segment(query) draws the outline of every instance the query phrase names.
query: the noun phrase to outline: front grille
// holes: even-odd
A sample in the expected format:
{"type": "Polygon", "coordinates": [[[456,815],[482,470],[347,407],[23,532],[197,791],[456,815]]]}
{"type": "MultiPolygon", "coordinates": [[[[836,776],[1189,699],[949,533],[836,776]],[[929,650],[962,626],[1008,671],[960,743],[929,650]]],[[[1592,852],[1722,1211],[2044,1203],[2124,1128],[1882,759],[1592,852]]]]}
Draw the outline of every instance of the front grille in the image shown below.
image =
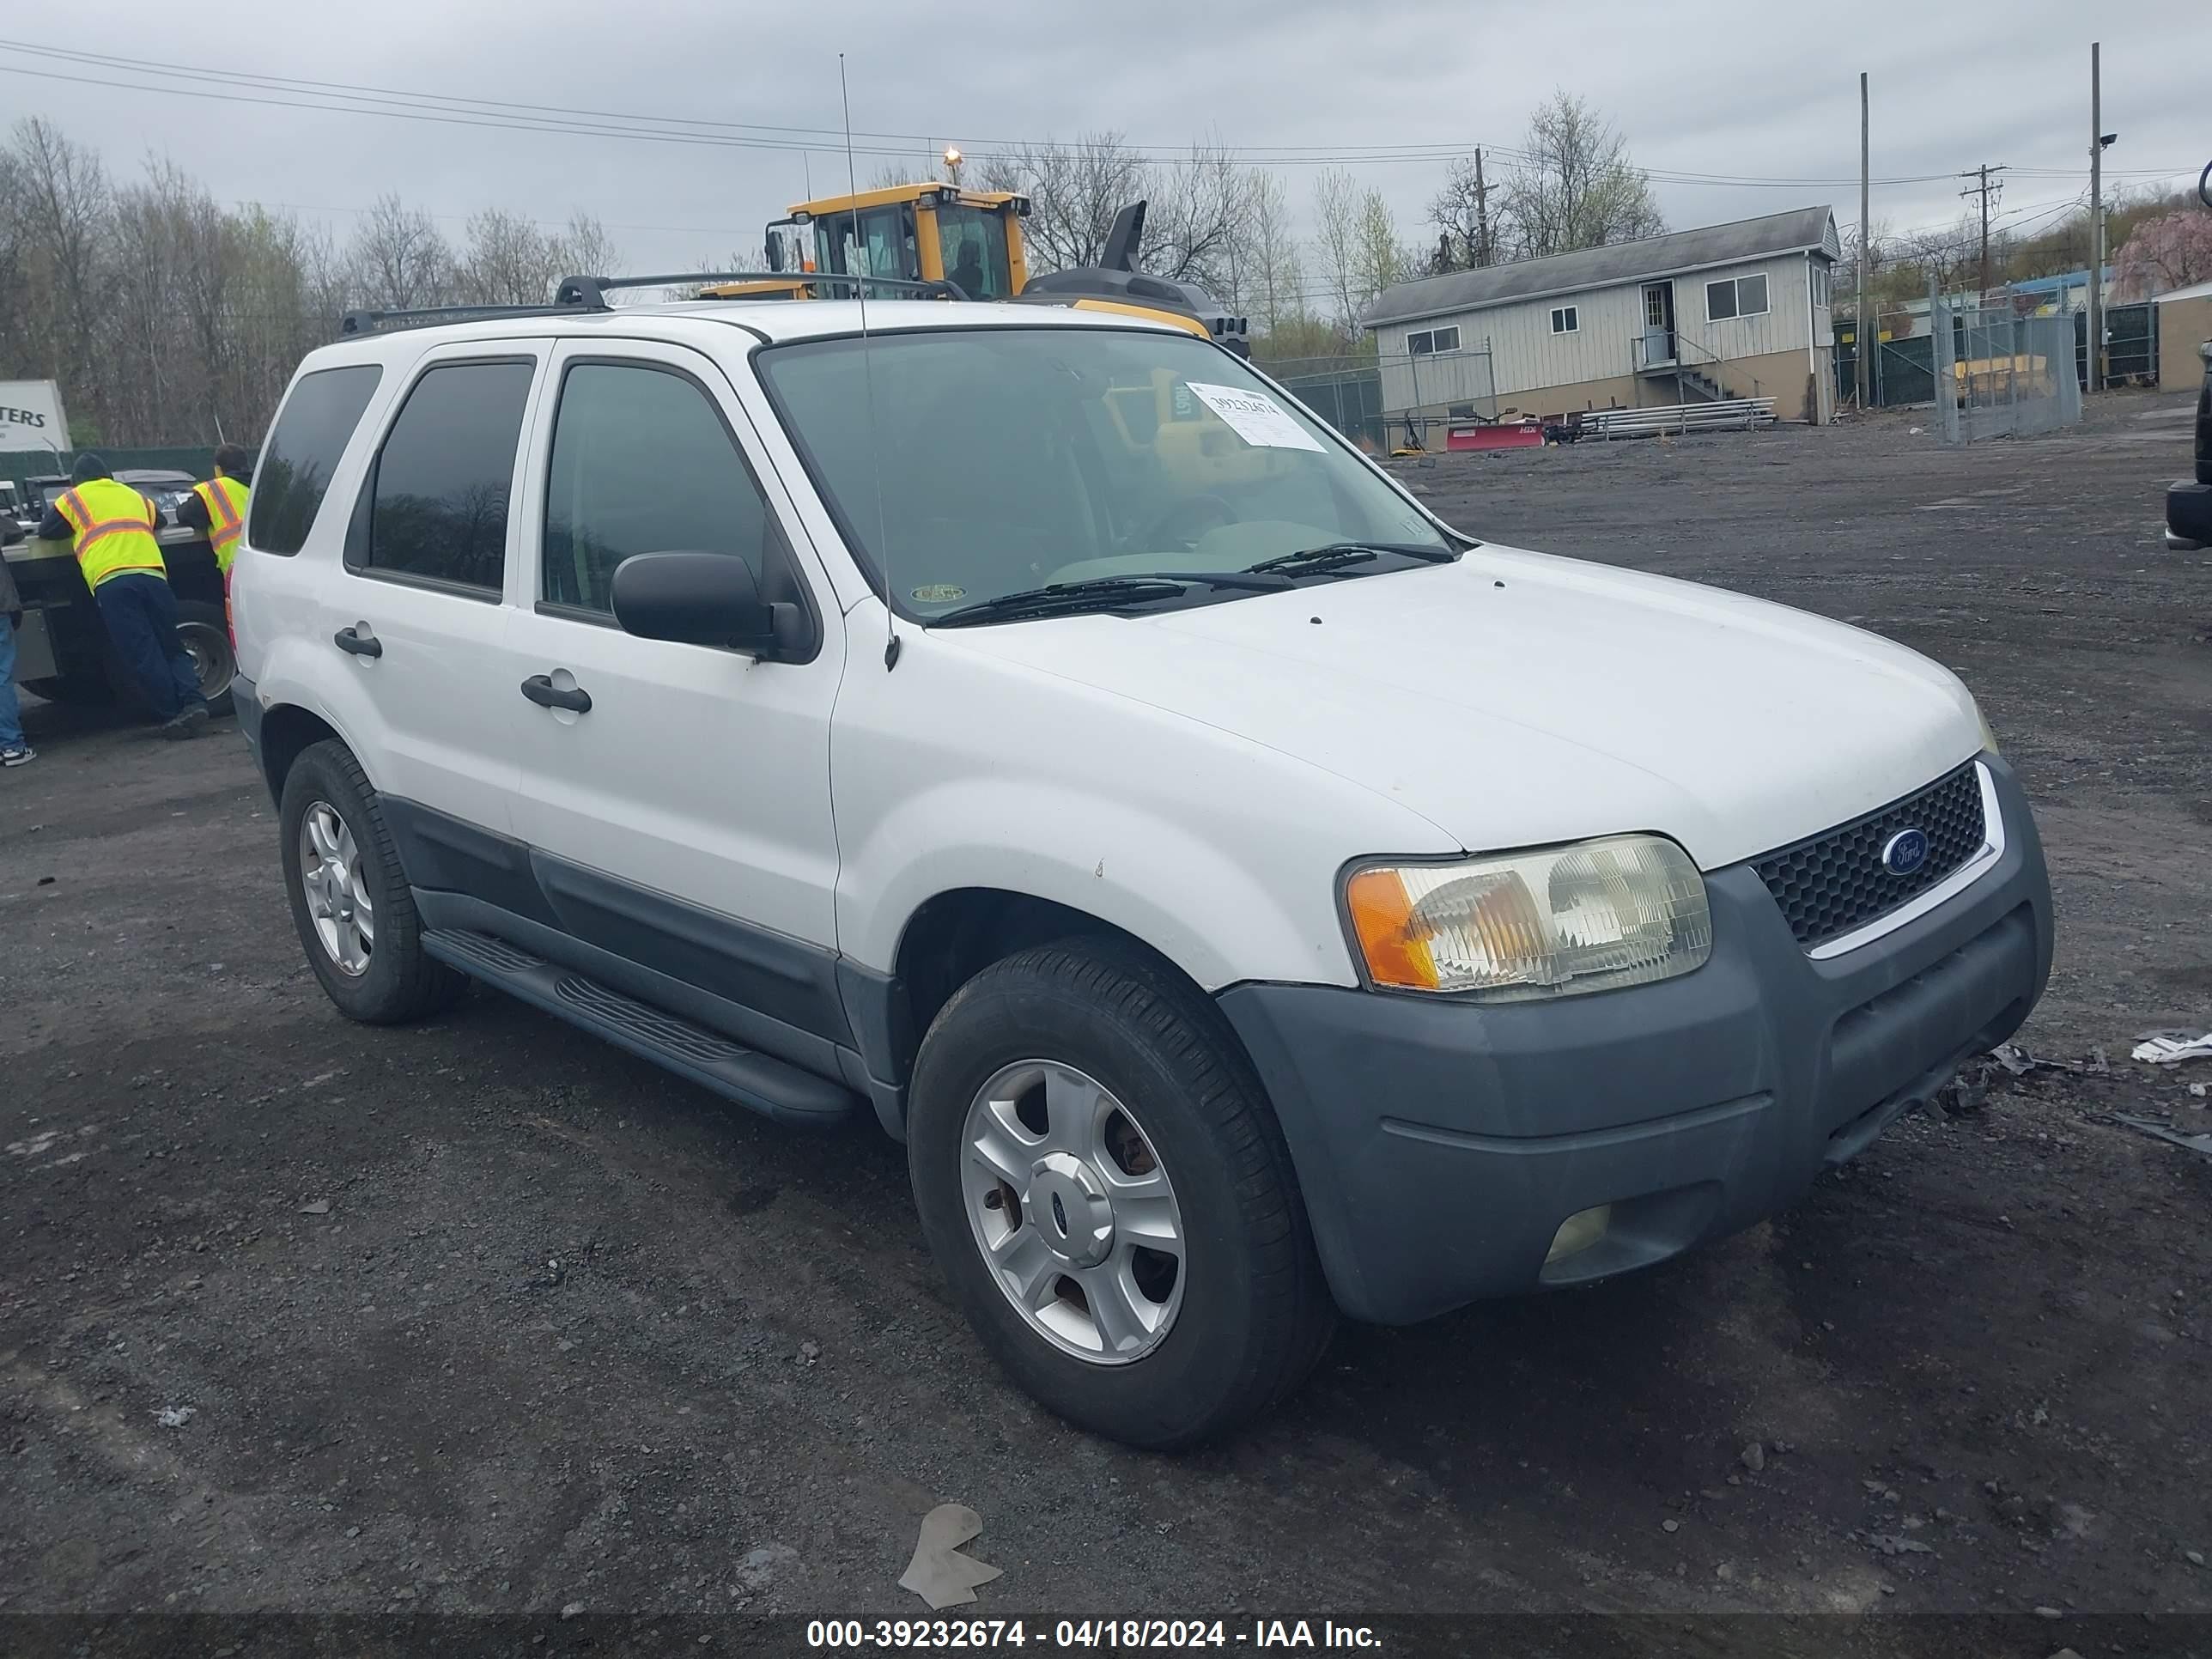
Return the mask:
{"type": "Polygon", "coordinates": [[[1755,860],[1753,866],[1781,908],[1799,945],[1809,949],[1862,927],[1937,884],[1980,850],[1987,838],[1983,799],[1977,769],[1972,763],[1929,787],[1863,819],[1755,860]],[[1895,875],[1882,864],[1882,850],[1893,835],[1917,828],[1929,837],[1927,861],[1908,876],[1895,875]]]}

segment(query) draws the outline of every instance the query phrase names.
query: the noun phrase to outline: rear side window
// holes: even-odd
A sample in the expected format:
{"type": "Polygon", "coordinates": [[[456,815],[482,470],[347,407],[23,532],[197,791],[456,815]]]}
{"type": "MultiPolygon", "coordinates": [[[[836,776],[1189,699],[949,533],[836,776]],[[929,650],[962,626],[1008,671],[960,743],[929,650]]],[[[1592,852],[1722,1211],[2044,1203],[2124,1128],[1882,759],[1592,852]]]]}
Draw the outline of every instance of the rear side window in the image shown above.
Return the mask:
{"type": "Polygon", "coordinates": [[[284,403],[254,474],[248,512],[247,540],[258,551],[289,556],[299,553],[309,534],[335,469],[382,374],[380,365],[363,364],[318,371],[301,377],[284,403]]]}
{"type": "Polygon", "coordinates": [[[721,552],[743,558],[764,581],[769,516],[763,495],[708,396],[686,375],[651,367],[585,362],[573,366],[564,378],[556,423],[547,488],[542,596],[545,602],[610,613],[610,584],[616,566],[635,553],[677,550],[721,552]]]}
{"type": "Polygon", "coordinates": [[[498,593],[503,580],[508,507],[522,421],[535,370],[531,361],[452,363],[432,368],[416,381],[383,442],[374,472],[366,525],[358,527],[348,559],[354,567],[498,593]]]}

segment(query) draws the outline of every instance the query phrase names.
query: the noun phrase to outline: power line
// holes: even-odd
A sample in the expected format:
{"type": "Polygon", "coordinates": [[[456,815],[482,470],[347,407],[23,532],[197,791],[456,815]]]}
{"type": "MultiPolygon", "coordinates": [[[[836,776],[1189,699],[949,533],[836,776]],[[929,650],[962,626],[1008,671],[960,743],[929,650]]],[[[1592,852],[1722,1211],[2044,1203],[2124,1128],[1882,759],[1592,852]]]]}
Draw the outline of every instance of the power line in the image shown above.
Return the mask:
{"type": "MultiPolygon", "coordinates": [[[[221,101],[508,131],[786,153],[843,148],[843,135],[829,128],[782,124],[736,122],[458,95],[185,64],[153,64],[128,58],[28,41],[0,40],[0,46],[21,54],[142,78],[123,82],[1,64],[0,72],[105,88],[221,101]]],[[[1475,146],[1470,141],[1427,141],[1392,144],[1164,145],[1121,142],[1138,159],[1169,166],[1209,165],[1215,157],[1254,166],[1291,167],[1447,162],[1465,158],[1475,146]]],[[[1856,179],[1758,175],[1647,166],[1640,169],[1651,182],[1701,187],[1814,189],[1852,185],[1856,179]]],[[[933,135],[887,131],[855,132],[857,151],[880,157],[912,156],[919,147],[936,148],[933,135]]],[[[1051,143],[1050,139],[978,138],[971,148],[1015,150],[1051,143]]],[[[1869,182],[1887,188],[1936,182],[1948,174],[1887,176],[1869,182]]],[[[1524,162],[1536,159],[1523,149],[1484,143],[1487,152],[1524,162]]]]}

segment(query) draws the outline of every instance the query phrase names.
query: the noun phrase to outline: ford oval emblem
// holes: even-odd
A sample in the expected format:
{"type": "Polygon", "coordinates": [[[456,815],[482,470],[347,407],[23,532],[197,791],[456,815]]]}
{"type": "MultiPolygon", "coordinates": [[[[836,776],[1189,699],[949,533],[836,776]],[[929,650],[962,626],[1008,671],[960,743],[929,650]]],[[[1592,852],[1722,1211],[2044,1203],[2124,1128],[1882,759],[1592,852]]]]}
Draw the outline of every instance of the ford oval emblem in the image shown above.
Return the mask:
{"type": "Polygon", "coordinates": [[[1890,873],[1899,877],[1912,875],[1926,863],[1930,849],[1925,831],[1912,827],[1900,831],[1889,838],[1881,850],[1881,864],[1890,873]]]}

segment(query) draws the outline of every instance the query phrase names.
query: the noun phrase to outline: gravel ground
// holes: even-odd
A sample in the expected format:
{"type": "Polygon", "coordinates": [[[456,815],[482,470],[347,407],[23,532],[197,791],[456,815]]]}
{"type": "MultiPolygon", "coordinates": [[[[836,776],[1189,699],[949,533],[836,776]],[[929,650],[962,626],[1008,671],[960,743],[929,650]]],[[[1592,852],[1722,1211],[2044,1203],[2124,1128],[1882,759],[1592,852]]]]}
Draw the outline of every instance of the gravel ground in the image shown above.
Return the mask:
{"type": "Polygon", "coordinates": [[[2183,398],[2101,399],[2080,433],[1954,454],[1896,414],[1849,426],[1407,463],[1407,474],[1449,519],[1495,538],[1716,582],[1863,623],[1953,664],[1977,690],[2035,800],[2057,885],[2061,949],[2049,994],[2020,1041],[2040,1055],[2110,1058],[2110,1072],[2000,1074],[1978,1107],[1908,1119],[1789,1215],[1662,1268],[1582,1291],[1476,1308],[1412,1330],[1351,1329],[1291,1406],[1234,1441],[1177,1461],[1132,1454],[1060,1426],[1000,1379],[951,1308],[921,1244],[899,1151],[871,1130],[808,1139],[754,1120],[521,1006],[488,994],[418,1028],[368,1030],[339,1018],[307,973],[279,887],[272,814],[234,736],[164,746],[107,721],[33,704],[40,763],[0,781],[0,1613],[501,1613],[555,1642],[605,1613],[692,1621],[710,1639],[735,1615],[922,1616],[896,1583],[928,1508],[958,1500],[985,1518],[971,1553],[1005,1570],[972,1612],[1230,1618],[1394,1613],[1877,1613],[2008,1614],[2033,1651],[2144,1650],[2140,1613],[2212,1613],[2209,1159],[2116,1125],[2115,1111],[2212,1127],[2185,1082],[2126,1059],[2138,1029],[2212,1022],[2211,558],[2160,546],[2160,492],[2188,453],[2183,398]]]}

